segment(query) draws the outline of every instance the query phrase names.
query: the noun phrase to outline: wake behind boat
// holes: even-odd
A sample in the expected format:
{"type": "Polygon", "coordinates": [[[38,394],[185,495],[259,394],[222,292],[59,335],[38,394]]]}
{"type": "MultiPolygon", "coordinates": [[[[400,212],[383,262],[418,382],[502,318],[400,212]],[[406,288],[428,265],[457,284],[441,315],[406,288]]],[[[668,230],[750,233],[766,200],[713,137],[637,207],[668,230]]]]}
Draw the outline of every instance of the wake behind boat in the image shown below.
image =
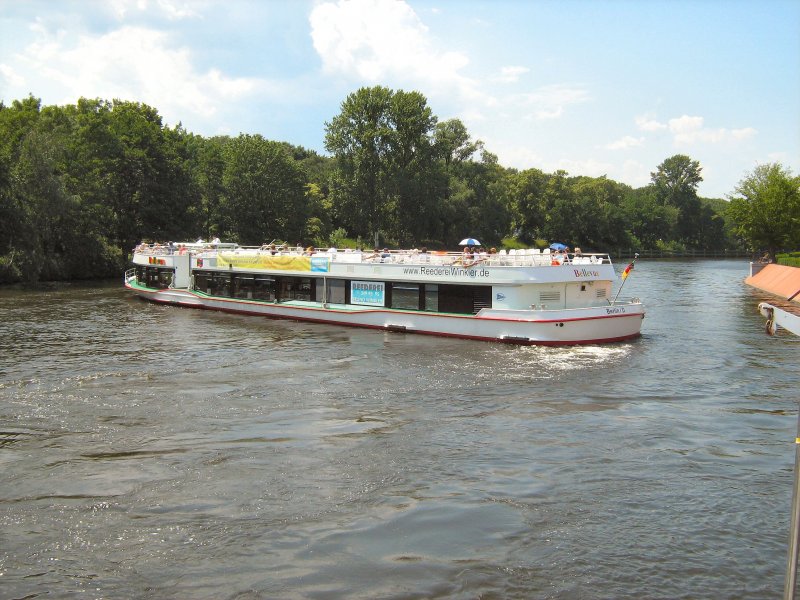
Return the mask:
{"type": "Polygon", "coordinates": [[[608,254],[579,255],[530,249],[471,254],[409,250],[362,252],[353,250],[274,247],[241,247],[235,244],[186,243],[177,245],[143,244],[134,249],[133,267],[125,273],[125,286],[139,297],[158,303],[286,319],[509,343],[559,345],[615,342],[639,337],[645,310],[637,298],[620,300],[612,295],[612,283],[618,279],[608,254]]]}

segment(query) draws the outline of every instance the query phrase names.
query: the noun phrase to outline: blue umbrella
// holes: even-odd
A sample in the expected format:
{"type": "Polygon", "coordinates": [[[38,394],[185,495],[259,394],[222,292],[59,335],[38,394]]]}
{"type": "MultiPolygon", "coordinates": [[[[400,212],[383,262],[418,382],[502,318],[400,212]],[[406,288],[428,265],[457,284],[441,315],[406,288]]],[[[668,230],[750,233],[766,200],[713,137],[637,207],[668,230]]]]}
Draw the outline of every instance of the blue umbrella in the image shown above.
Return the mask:
{"type": "Polygon", "coordinates": [[[477,239],[471,238],[465,238],[458,244],[461,246],[480,246],[482,245],[477,239]]]}
{"type": "Polygon", "coordinates": [[[566,249],[567,247],[565,244],[556,242],[551,244],[550,247],[551,250],[555,250],[558,251],[566,249]]]}

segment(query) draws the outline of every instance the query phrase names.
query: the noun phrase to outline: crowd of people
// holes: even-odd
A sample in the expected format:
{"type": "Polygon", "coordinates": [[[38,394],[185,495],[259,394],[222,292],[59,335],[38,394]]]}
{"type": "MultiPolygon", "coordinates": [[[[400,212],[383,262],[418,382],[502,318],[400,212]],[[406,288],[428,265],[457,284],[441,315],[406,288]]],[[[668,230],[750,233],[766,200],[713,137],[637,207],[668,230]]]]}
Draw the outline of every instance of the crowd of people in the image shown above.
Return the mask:
{"type": "MultiPolygon", "coordinates": [[[[498,250],[494,247],[488,248],[481,246],[464,246],[460,253],[436,251],[430,253],[426,247],[404,250],[391,250],[377,247],[370,251],[365,251],[361,247],[354,249],[338,249],[334,247],[319,249],[312,246],[305,247],[300,241],[294,245],[271,242],[262,245],[254,250],[275,256],[286,255],[301,256],[326,255],[335,260],[340,252],[348,258],[342,257],[343,262],[369,262],[426,263],[449,264],[463,266],[474,266],[480,263],[502,265],[525,264],[518,257],[530,255],[531,251],[525,250],[514,251],[498,250]],[[518,258],[512,260],[512,255],[518,258]]],[[[136,247],[135,252],[142,254],[179,254],[214,251],[223,245],[217,236],[207,242],[201,238],[191,244],[167,242],[148,243],[143,241],[136,247]]],[[[570,255],[574,258],[582,257],[582,250],[577,247],[572,252],[568,246],[557,249],[533,250],[538,256],[541,251],[541,257],[548,256],[549,264],[562,264],[571,262],[570,255]]],[[[532,264],[545,264],[540,260],[531,260],[532,264]]],[[[234,244],[223,244],[236,249],[234,244]]]]}

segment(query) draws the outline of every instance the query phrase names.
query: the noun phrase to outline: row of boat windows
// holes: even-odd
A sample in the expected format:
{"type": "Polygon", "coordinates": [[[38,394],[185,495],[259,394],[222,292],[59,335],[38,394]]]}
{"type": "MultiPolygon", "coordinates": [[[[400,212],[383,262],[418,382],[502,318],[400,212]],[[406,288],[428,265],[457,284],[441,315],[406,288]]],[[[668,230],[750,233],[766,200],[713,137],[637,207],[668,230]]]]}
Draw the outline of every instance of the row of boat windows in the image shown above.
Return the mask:
{"type": "MultiPolygon", "coordinates": [[[[399,309],[468,314],[475,314],[484,307],[491,308],[491,288],[487,286],[477,286],[404,282],[355,282],[344,279],[301,277],[206,271],[194,270],[192,278],[192,288],[196,291],[212,296],[276,302],[295,300],[388,307],[399,309]]],[[[171,284],[173,271],[169,269],[139,266],[137,270],[137,281],[142,285],[158,289],[166,289],[171,284]]]]}

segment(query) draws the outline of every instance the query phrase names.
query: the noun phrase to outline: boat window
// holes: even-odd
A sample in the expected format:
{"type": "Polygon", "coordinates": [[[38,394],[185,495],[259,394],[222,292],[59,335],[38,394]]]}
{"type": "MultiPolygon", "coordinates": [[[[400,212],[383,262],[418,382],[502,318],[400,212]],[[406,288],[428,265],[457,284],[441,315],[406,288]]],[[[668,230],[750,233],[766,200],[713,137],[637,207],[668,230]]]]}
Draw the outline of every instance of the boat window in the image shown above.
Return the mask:
{"type": "Polygon", "coordinates": [[[193,274],[194,278],[194,282],[193,289],[206,294],[210,293],[210,277],[209,273],[200,271],[194,271],[193,274]]]}
{"type": "Polygon", "coordinates": [[[392,283],[391,290],[391,308],[419,310],[420,306],[420,300],[419,296],[420,288],[419,284],[400,282],[392,283]]]}
{"type": "Polygon", "coordinates": [[[428,311],[437,312],[439,311],[439,286],[436,284],[425,284],[424,297],[424,310],[428,311]]]}
{"type": "Polygon", "coordinates": [[[157,289],[165,289],[169,287],[173,281],[174,271],[170,268],[146,267],[137,267],[136,274],[138,283],[147,287],[157,289]]]}
{"type": "Polygon", "coordinates": [[[439,312],[466,314],[475,314],[483,308],[491,308],[491,286],[476,286],[460,285],[440,284],[438,292],[438,308],[439,312]]]}
{"type": "Polygon", "coordinates": [[[273,277],[255,276],[254,281],[254,287],[253,298],[260,300],[275,301],[275,280],[273,277]]]}
{"type": "Polygon", "coordinates": [[[230,297],[231,295],[231,274],[216,272],[211,274],[210,283],[210,294],[215,296],[230,297]]]}
{"type": "Polygon", "coordinates": [[[312,297],[312,282],[311,278],[301,277],[285,277],[279,279],[279,298],[281,301],[294,300],[301,300],[310,301],[312,297]]]}
{"type": "MultiPolygon", "coordinates": [[[[335,304],[345,304],[346,300],[346,280],[342,279],[326,279],[327,293],[327,302],[335,304]]],[[[319,290],[322,286],[319,282],[317,288],[319,290]]]]}
{"type": "Polygon", "coordinates": [[[237,274],[233,276],[233,297],[244,299],[252,299],[254,296],[254,290],[255,276],[248,274],[237,274]]]}
{"type": "Polygon", "coordinates": [[[173,270],[165,270],[159,269],[157,275],[158,287],[161,289],[169,288],[172,283],[174,274],[173,270]]]}

